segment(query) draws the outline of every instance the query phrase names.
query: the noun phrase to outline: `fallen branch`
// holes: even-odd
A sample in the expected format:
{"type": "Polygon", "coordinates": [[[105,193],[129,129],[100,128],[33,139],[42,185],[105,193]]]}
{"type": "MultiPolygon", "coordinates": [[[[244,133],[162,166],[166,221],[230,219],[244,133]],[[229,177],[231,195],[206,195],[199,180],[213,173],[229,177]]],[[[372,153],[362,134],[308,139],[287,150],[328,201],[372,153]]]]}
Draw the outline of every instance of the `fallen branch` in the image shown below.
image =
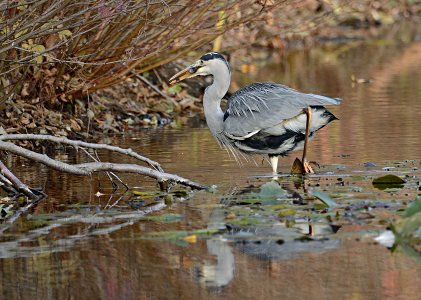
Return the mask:
{"type": "MultiPolygon", "coordinates": [[[[170,183],[175,182],[196,189],[208,189],[203,185],[177,175],[163,172],[159,164],[144,157],[131,150],[102,144],[87,143],[68,139],[45,135],[19,134],[14,135],[0,135],[0,149],[26,158],[43,164],[53,169],[70,174],[87,176],[99,171],[110,172],[135,173],[156,179],[160,185],[161,189],[167,189],[170,183]],[[44,154],[42,154],[26,149],[9,142],[3,141],[12,139],[21,140],[37,140],[50,141],[80,147],[84,147],[94,149],[105,149],[125,154],[147,162],[160,169],[159,170],[135,164],[125,164],[105,162],[93,162],[78,164],[69,164],[51,158],[44,154]]],[[[13,182],[10,178],[6,176],[9,180],[13,182]]]]}
{"type": "Polygon", "coordinates": [[[31,189],[19,180],[0,160],[0,179],[3,183],[4,184],[9,187],[13,187],[17,190],[24,193],[26,195],[31,198],[37,198],[37,196],[33,193],[31,189]]]}
{"type": "Polygon", "coordinates": [[[159,163],[149,159],[135,152],[131,148],[125,149],[118,147],[105,144],[88,143],[86,142],[75,140],[70,140],[64,137],[59,137],[48,135],[26,134],[6,134],[4,135],[0,135],[0,141],[11,140],[31,140],[48,141],[61,144],[65,144],[70,145],[76,148],[82,147],[86,148],[107,150],[119,153],[130,156],[147,163],[159,171],[163,171],[159,163]]]}

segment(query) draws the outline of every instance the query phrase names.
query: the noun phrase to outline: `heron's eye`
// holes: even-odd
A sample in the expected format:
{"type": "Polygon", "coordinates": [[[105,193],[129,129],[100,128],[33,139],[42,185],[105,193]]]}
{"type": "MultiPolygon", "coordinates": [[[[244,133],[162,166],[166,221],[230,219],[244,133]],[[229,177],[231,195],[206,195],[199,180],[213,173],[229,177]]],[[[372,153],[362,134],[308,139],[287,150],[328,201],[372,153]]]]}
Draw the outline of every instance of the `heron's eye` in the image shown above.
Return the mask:
{"type": "Polygon", "coordinates": [[[198,68],[199,67],[191,67],[189,70],[190,73],[192,74],[196,73],[196,72],[198,68]]]}

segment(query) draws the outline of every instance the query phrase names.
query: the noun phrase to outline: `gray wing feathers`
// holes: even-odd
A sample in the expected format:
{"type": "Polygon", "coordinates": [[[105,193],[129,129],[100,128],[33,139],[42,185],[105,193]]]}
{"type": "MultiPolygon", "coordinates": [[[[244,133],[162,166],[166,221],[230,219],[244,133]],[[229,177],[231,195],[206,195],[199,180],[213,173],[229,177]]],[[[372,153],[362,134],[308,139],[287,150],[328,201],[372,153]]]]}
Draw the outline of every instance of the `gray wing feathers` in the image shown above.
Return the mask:
{"type": "Polygon", "coordinates": [[[307,94],[299,92],[286,86],[269,82],[263,82],[261,83],[255,83],[242,88],[232,95],[227,104],[226,112],[228,115],[224,123],[224,131],[230,135],[240,137],[247,135],[253,132],[270,128],[280,123],[284,120],[292,118],[300,114],[303,108],[310,106],[339,105],[342,99],[312,94],[307,94]]]}

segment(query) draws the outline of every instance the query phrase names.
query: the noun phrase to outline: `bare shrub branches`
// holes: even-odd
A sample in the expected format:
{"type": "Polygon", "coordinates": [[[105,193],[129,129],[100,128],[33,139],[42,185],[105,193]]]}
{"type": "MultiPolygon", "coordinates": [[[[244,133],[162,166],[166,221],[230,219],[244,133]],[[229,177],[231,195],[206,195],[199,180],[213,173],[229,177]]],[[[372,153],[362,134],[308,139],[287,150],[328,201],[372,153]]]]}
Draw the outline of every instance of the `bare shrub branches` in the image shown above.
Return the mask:
{"type": "Polygon", "coordinates": [[[18,94],[24,97],[34,95],[52,103],[64,102],[99,89],[122,81],[129,77],[146,71],[171,61],[177,57],[212,40],[227,30],[255,18],[261,13],[277,5],[264,2],[233,0],[229,1],[209,0],[124,1],[120,0],[93,0],[85,1],[65,0],[61,1],[47,0],[38,1],[0,1],[0,104],[18,94]],[[226,11],[226,22],[217,26],[219,11],[226,11]],[[18,81],[22,78],[31,83],[26,88],[18,81]]]}

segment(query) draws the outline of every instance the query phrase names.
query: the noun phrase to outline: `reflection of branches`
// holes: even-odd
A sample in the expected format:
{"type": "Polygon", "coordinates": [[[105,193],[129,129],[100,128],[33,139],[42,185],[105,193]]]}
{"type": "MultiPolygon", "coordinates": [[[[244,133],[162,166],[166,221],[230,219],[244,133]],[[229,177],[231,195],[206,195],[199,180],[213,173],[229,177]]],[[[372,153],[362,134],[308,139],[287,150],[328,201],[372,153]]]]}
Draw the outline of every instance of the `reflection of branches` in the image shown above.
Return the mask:
{"type": "MultiPolygon", "coordinates": [[[[93,173],[102,171],[107,172],[113,172],[134,173],[150,177],[155,179],[159,182],[161,189],[168,188],[169,182],[174,182],[197,189],[206,189],[206,187],[200,184],[176,175],[164,172],[159,164],[142,156],[130,149],[125,149],[118,147],[102,144],[96,144],[70,140],[46,135],[38,135],[25,134],[21,135],[4,135],[0,136],[0,150],[7,151],[15,154],[43,164],[53,169],[71,174],[88,176],[93,173]],[[102,149],[116,152],[130,156],[143,161],[155,168],[153,169],[135,164],[127,164],[95,161],[95,162],[76,164],[70,164],[55,160],[47,156],[18,146],[4,140],[31,140],[48,141],[58,143],[71,145],[77,148],[82,147],[93,149],[102,149]]],[[[31,190],[28,190],[17,181],[16,184],[11,180],[12,176],[6,177],[17,189],[24,190],[28,196],[33,196],[31,190]]]]}
{"type": "MultiPolygon", "coordinates": [[[[71,246],[76,241],[90,236],[105,235],[129,226],[143,219],[148,214],[161,209],[166,206],[164,202],[159,202],[140,211],[123,213],[120,213],[113,215],[106,211],[105,212],[81,214],[73,214],[69,216],[65,213],[61,216],[56,215],[53,221],[48,225],[44,227],[31,230],[24,235],[24,237],[19,237],[13,241],[0,242],[0,257],[9,257],[9,255],[16,256],[20,251],[31,250],[32,247],[25,248],[22,244],[23,241],[28,242],[26,241],[36,240],[39,236],[50,233],[55,228],[72,223],[97,224],[105,224],[106,226],[102,228],[96,228],[82,234],[78,232],[77,234],[67,236],[66,238],[56,240],[45,249],[41,246],[34,250],[43,252],[43,250],[50,252],[67,245],[71,246]],[[113,223],[120,222],[122,223],[113,224],[113,223]]],[[[6,226],[0,229],[0,234],[4,233],[9,227],[12,222],[10,221],[5,224],[6,226]]]]}

